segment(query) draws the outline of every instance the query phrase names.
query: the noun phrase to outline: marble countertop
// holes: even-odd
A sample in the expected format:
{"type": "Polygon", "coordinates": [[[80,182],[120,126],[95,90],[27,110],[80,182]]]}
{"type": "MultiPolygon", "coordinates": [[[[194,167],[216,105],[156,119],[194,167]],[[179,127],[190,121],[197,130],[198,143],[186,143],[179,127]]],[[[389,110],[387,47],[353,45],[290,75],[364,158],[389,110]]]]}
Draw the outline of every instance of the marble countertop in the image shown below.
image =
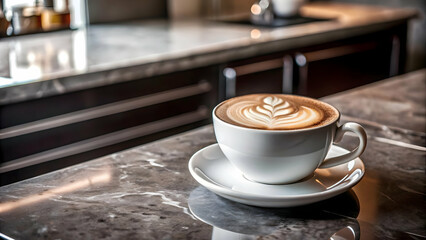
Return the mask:
{"type": "MultiPolygon", "coordinates": [[[[325,239],[349,236],[349,229],[357,239],[418,239],[426,237],[425,185],[426,129],[426,68],[377,83],[322,99],[336,106],[342,113],[342,121],[353,121],[361,123],[367,129],[369,141],[367,148],[361,157],[366,166],[366,174],[359,184],[349,191],[331,199],[304,207],[274,209],[260,208],[243,205],[219,197],[198,184],[191,176],[187,167],[189,158],[198,150],[215,142],[212,126],[207,126],[179,135],[134,148],[10,185],[0,187],[0,236],[19,239],[218,239],[222,236],[249,239],[325,239]]],[[[357,145],[357,138],[347,135],[342,142],[342,147],[351,148],[357,145]]]]}
{"type": "Polygon", "coordinates": [[[251,56],[327,42],[344,38],[377,31],[414,17],[418,13],[413,9],[400,9],[333,3],[312,3],[303,7],[301,11],[303,16],[331,19],[330,20],[277,28],[256,28],[252,26],[211,21],[147,21],[97,25],[92,25],[86,29],[48,33],[15,37],[8,39],[0,39],[0,104],[6,104],[116,83],[214,64],[222,63],[251,56]]]}

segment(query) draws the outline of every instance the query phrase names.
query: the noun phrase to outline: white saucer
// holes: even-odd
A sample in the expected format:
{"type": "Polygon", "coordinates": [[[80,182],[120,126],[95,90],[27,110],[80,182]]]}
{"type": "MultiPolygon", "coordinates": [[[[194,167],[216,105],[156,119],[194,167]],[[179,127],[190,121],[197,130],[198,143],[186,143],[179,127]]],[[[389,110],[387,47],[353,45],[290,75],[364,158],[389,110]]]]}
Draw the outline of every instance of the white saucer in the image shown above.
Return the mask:
{"type": "MultiPolygon", "coordinates": [[[[188,165],[191,175],[203,186],[217,194],[225,198],[238,202],[249,205],[264,207],[293,207],[313,203],[330,198],[346,191],[358,183],[365,173],[365,168],[361,159],[357,158],[345,164],[326,169],[317,169],[312,176],[295,183],[283,185],[271,185],[254,182],[246,179],[239,170],[235,169],[229,162],[220,149],[218,144],[214,144],[197,151],[191,158],[188,165]]],[[[344,154],[348,152],[346,149],[333,145],[330,150],[327,156],[332,157],[344,154]]]]}

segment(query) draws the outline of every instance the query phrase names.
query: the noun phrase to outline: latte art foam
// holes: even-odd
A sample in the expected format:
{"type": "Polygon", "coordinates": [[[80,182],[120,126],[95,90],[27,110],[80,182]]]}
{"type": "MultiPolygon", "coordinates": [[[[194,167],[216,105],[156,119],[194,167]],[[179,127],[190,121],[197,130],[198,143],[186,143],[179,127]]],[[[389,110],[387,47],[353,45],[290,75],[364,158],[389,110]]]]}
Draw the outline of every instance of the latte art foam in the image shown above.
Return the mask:
{"type": "MultiPolygon", "coordinates": [[[[318,101],[312,99],[295,96],[278,94],[255,94],[229,99],[219,106],[216,111],[216,115],[223,120],[239,126],[261,129],[276,130],[289,130],[313,127],[323,123],[325,119],[329,118],[329,113],[332,108],[328,109],[325,104],[322,104],[318,101]]],[[[336,110],[335,116],[339,116],[336,110]]]]}

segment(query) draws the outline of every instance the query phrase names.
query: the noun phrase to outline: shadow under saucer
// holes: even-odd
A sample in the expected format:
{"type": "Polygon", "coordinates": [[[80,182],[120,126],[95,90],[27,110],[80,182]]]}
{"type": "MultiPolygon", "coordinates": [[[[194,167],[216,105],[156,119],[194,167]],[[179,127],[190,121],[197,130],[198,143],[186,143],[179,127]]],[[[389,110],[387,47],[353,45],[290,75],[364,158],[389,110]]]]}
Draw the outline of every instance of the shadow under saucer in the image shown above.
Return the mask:
{"type": "Polygon", "coordinates": [[[202,221],[213,226],[212,239],[252,239],[257,236],[273,235],[279,239],[285,238],[291,239],[295,238],[300,239],[327,239],[334,236],[334,239],[359,239],[360,233],[359,223],[356,219],[360,211],[358,199],[354,192],[351,190],[332,198],[317,203],[299,207],[283,208],[265,208],[255,207],[234,202],[221,197],[201,186],[191,191],[188,201],[189,208],[193,215],[202,221]]]}

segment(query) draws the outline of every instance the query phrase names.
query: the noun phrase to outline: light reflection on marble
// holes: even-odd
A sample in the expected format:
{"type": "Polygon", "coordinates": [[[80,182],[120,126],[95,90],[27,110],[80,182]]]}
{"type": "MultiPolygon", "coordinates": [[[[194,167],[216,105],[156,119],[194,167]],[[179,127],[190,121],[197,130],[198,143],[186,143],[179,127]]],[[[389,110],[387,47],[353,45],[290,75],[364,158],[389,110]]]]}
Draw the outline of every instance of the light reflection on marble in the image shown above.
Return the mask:
{"type": "Polygon", "coordinates": [[[43,39],[44,36],[40,34],[31,38],[29,37],[21,39],[17,38],[14,40],[7,42],[8,51],[2,52],[8,60],[9,69],[8,74],[3,73],[0,83],[0,88],[32,82],[38,80],[43,80],[52,78],[56,78],[71,74],[69,73],[77,74],[85,71],[87,67],[86,44],[86,34],[84,29],[73,31],[63,31],[60,33],[53,34],[47,39],[43,39]]]}
{"type": "Polygon", "coordinates": [[[316,22],[281,28],[256,28],[246,25],[231,24],[209,21],[147,21],[97,25],[90,26],[87,30],[57,32],[24,36],[0,40],[0,104],[4,104],[100,86],[173,72],[222,63],[247,57],[322,43],[376,31],[392,25],[397,20],[404,20],[416,16],[416,11],[408,9],[394,9],[374,7],[365,7],[334,3],[314,3],[304,7],[302,11],[305,16],[328,18],[337,18],[331,21],[316,22]]]}
{"type": "Polygon", "coordinates": [[[80,180],[72,181],[69,183],[46,190],[37,194],[30,195],[28,196],[24,196],[18,200],[15,200],[3,202],[0,203],[0,214],[10,211],[26,207],[26,205],[36,204],[38,202],[49,199],[55,199],[67,193],[73,192],[90,187],[95,185],[104,184],[108,183],[111,179],[111,174],[109,168],[100,172],[87,177],[80,180]]]}

